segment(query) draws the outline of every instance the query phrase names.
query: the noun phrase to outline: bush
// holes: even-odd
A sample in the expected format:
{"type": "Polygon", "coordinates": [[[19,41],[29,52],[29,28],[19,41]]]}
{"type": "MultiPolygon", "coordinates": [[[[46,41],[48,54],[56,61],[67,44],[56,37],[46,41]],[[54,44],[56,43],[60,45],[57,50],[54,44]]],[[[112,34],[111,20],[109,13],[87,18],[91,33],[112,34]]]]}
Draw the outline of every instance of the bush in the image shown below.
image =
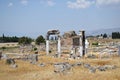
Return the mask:
{"type": "Polygon", "coordinates": [[[49,50],[49,54],[50,53],[53,51],[49,50]]]}
{"type": "Polygon", "coordinates": [[[38,49],[35,47],[34,50],[35,51],[38,49]]]}
{"type": "Polygon", "coordinates": [[[94,43],[91,44],[94,45],[98,46],[98,42],[94,42],[94,43]]]}
{"type": "Polygon", "coordinates": [[[6,48],[7,47],[2,47],[0,48],[4,51],[6,48]]]}
{"type": "Polygon", "coordinates": [[[25,45],[30,44],[31,44],[32,40],[31,38],[27,37],[21,37],[19,40],[19,44],[25,45]]]}

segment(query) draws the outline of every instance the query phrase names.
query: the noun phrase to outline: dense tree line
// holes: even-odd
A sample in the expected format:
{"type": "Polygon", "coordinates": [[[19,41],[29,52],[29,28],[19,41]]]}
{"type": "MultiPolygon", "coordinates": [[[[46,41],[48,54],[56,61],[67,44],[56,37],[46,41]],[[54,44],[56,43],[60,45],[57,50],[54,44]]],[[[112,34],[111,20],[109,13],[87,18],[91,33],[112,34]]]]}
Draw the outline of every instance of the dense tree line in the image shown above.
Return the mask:
{"type": "MultiPolygon", "coordinates": [[[[34,41],[32,38],[23,36],[24,37],[18,37],[14,36],[12,37],[6,36],[3,34],[0,38],[0,43],[14,42],[17,42],[21,45],[26,45],[31,44],[32,41],[34,41]]],[[[41,35],[39,36],[35,39],[35,43],[38,45],[40,45],[40,43],[45,43],[45,38],[41,35]]]]}
{"type": "Polygon", "coordinates": [[[112,39],[120,39],[120,33],[118,32],[112,32],[112,39]]]}
{"type": "Polygon", "coordinates": [[[0,37],[0,43],[13,42],[18,42],[19,38],[20,37],[12,36],[14,37],[4,36],[4,33],[2,37],[0,37]]]}
{"type": "Polygon", "coordinates": [[[25,45],[32,44],[30,43],[34,40],[33,39],[28,37],[22,36],[24,37],[19,38],[18,43],[21,45],[25,45]]]}
{"type": "Polygon", "coordinates": [[[104,34],[98,35],[95,37],[100,37],[107,38],[108,36],[105,32],[104,34]]]}

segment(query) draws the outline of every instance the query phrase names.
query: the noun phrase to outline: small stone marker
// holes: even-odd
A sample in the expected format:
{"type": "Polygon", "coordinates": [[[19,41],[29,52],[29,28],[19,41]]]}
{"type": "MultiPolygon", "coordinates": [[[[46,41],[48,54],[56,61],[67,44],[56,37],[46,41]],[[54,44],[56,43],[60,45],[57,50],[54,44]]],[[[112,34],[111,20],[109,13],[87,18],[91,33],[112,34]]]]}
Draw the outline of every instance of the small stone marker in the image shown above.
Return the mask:
{"type": "Polygon", "coordinates": [[[120,46],[117,48],[119,49],[118,54],[120,57],[120,46]]]}

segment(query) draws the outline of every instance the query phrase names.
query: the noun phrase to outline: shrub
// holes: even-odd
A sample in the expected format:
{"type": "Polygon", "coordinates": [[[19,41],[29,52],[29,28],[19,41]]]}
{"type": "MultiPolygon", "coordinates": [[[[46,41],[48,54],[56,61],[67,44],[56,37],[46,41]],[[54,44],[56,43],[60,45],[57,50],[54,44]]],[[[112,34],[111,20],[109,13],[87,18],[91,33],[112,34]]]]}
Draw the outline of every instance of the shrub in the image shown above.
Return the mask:
{"type": "Polygon", "coordinates": [[[91,44],[94,45],[98,46],[98,42],[94,42],[94,43],[91,44]]]}
{"type": "Polygon", "coordinates": [[[34,50],[35,51],[38,49],[35,47],[34,50]]]}
{"type": "Polygon", "coordinates": [[[30,44],[31,44],[32,40],[31,38],[27,37],[21,37],[19,40],[19,44],[25,45],[30,44]]]}
{"type": "Polygon", "coordinates": [[[4,51],[6,48],[7,47],[2,47],[0,48],[4,51]]]}
{"type": "Polygon", "coordinates": [[[49,54],[50,53],[53,51],[49,50],[49,54]]]}

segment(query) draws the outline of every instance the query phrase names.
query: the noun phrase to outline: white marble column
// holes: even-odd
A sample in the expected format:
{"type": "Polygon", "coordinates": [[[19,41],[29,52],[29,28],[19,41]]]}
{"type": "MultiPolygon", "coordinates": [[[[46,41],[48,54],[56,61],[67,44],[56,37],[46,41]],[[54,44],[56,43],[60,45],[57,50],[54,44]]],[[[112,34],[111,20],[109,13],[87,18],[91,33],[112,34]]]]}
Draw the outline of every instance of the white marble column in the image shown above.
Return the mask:
{"type": "Polygon", "coordinates": [[[61,55],[61,41],[59,36],[58,38],[58,57],[62,56],[61,55]]]}
{"type": "Polygon", "coordinates": [[[80,42],[79,51],[81,58],[83,55],[83,51],[82,40],[81,33],[80,35],[80,42]]]}
{"type": "Polygon", "coordinates": [[[82,58],[83,54],[83,47],[81,45],[79,48],[80,55],[82,58]]]}
{"type": "Polygon", "coordinates": [[[46,40],[46,55],[49,55],[49,40],[46,40]]]}
{"type": "Polygon", "coordinates": [[[85,54],[87,54],[88,46],[89,48],[89,43],[87,39],[85,41],[85,54]]]}

